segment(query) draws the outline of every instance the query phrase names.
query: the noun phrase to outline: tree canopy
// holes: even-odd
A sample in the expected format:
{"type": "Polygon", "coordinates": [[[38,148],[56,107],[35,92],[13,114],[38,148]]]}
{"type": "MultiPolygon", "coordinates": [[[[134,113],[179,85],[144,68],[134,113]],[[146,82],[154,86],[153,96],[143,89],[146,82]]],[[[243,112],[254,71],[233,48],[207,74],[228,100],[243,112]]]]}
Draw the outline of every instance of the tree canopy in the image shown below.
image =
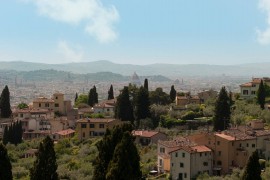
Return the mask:
{"type": "Polygon", "coordinates": [[[56,157],[54,149],[54,144],[52,139],[48,136],[40,143],[37,157],[34,163],[34,168],[33,166],[30,170],[30,179],[33,180],[58,180],[57,168],[58,166],[56,161],[56,157]]]}
{"type": "Polygon", "coordinates": [[[222,130],[220,131],[227,129],[229,125],[230,119],[231,110],[230,109],[230,100],[227,92],[225,87],[222,87],[219,93],[219,95],[215,103],[214,120],[214,129],[215,131],[222,130]]]}
{"type": "Polygon", "coordinates": [[[264,85],[262,80],[261,80],[257,93],[257,103],[260,105],[261,109],[264,109],[266,94],[265,86],[264,85]]]}
{"type": "Polygon", "coordinates": [[[109,90],[108,93],[108,100],[113,99],[114,99],[114,95],[113,86],[111,85],[109,90]]]}
{"type": "Polygon", "coordinates": [[[172,85],[171,88],[170,92],[170,96],[171,102],[174,102],[176,97],[177,92],[176,91],[174,87],[174,85],[172,85]]]}
{"type": "Polygon", "coordinates": [[[259,161],[258,153],[257,150],[252,153],[252,154],[249,158],[248,162],[245,168],[243,175],[241,179],[244,180],[259,180],[263,179],[261,177],[261,167],[259,161]]]}
{"type": "Polygon", "coordinates": [[[140,124],[140,120],[143,119],[150,117],[150,107],[149,94],[147,90],[143,87],[141,87],[138,92],[136,97],[134,105],[135,105],[135,111],[134,113],[136,118],[137,124],[138,127],[140,124]]]}
{"type": "Polygon", "coordinates": [[[8,118],[10,117],[12,113],[10,103],[10,93],[8,87],[9,86],[5,86],[5,87],[2,92],[1,97],[0,103],[1,111],[1,117],[4,118],[8,118]]]}
{"type": "Polygon", "coordinates": [[[14,179],[12,177],[12,166],[9,158],[8,155],[6,147],[1,143],[0,144],[0,179],[3,180],[10,180],[14,179]]]}

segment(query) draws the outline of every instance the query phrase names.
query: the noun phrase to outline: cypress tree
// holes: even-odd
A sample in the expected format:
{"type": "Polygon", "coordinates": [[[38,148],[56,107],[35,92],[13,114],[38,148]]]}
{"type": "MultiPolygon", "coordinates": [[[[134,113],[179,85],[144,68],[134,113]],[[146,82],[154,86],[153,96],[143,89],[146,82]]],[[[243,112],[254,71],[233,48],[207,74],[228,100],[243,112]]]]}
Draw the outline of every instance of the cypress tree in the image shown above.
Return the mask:
{"type": "Polygon", "coordinates": [[[171,86],[170,94],[170,98],[172,102],[174,102],[176,97],[177,92],[176,91],[174,87],[174,85],[171,86]]]}
{"type": "Polygon", "coordinates": [[[94,92],[92,88],[91,88],[88,95],[88,105],[93,107],[95,103],[94,102],[94,92]]]}
{"type": "Polygon", "coordinates": [[[231,111],[230,110],[230,100],[228,96],[228,94],[225,87],[222,87],[219,93],[219,95],[215,103],[214,118],[214,129],[215,131],[222,130],[220,131],[227,129],[229,124],[231,111]]]}
{"type": "Polygon", "coordinates": [[[144,81],[144,87],[148,92],[148,80],[147,77],[144,81]]]}
{"type": "Polygon", "coordinates": [[[112,160],[115,148],[122,138],[124,133],[127,132],[131,132],[133,127],[129,124],[124,124],[120,126],[116,126],[111,130],[107,129],[105,134],[102,140],[97,143],[98,155],[94,164],[94,172],[93,179],[96,180],[101,180],[106,179],[106,174],[110,161],[112,160]]]}
{"type": "Polygon", "coordinates": [[[260,167],[258,154],[257,150],[252,153],[252,154],[249,158],[248,162],[245,168],[245,170],[241,179],[244,180],[260,180],[262,179],[260,175],[261,175],[261,169],[260,167]]]}
{"type": "Polygon", "coordinates": [[[8,118],[10,117],[12,113],[10,103],[10,95],[9,91],[8,86],[5,86],[5,87],[2,92],[1,97],[0,103],[1,111],[1,117],[4,118],[8,118]]]}
{"type": "Polygon", "coordinates": [[[78,94],[77,91],[75,95],[74,104],[75,104],[78,98],[78,94]]]}
{"type": "Polygon", "coordinates": [[[39,148],[37,158],[34,163],[34,167],[30,169],[30,179],[33,180],[57,180],[58,178],[57,169],[56,154],[55,156],[54,145],[53,140],[48,136],[40,143],[39,148]]]}
{"type": "Polygon", "coordinates": [[[135,115],[137,122],[137,126],[141,125],[140,124],[140,120],[143,119],[150,117],[150,107],[149,94],[147,90],[143,87],[141,87],[138,92],[136,97],[135,104],[135,115]]]}
{"type": "Polygon", "coordinates": [[[95,105],[97,102],[98,104],[98,93],[97,93],[95,85],[93,87],[93,95],[95,105]]]}
{"type": "Polygon", "coordinates": [[[257,103],[260,105],[261,109],[264,109],[266,94],[265,87],[262,80],[261,80],[257,93],[257,103]]]}
{"type": "Polygon", "coordinates": [[[128,87],[125,86],[121,93],[120,94],[117,98],[116,109],[115,107],[116,111],[115,114],[116,118],[117,118],[123,121],[130,121],[132,124],[134,120],[133,109],[133,107],[129,98],[129,92],[128,87]]]}
{"type": "Polygon", "coordinates": [[[8,156],[7,150],[3,144],[1,142],[0,145],[0,179],[3,180],[10,180],[14,179],[12,177],[12,166],[10,162],[10,160],[8,156]]]}
{"type": "Polygon", "coordinates": [[[108,93],[108,100],[113,99],[114,99],[114,95],[113,86],[111,85],[109,90],[108,93]]]}
{"type": "Polygon", "coordinates": [[[8,128],[6,125],[4,129],[3,139],[3,143],[5,146],[8,142],[8,128]]]}
{"type": "Polygon", "coordinates": [[[137,150],[136,145],[135,147],[133,136],[129,133],[131,132],[125,132],[121,141],[115,148],[113,157],[108,167],[106,178],[107,179],[113,180],[124,179],[134,180],[141,179],[142,175],[142,173],[140,169],[140,157],[137,150]]]}

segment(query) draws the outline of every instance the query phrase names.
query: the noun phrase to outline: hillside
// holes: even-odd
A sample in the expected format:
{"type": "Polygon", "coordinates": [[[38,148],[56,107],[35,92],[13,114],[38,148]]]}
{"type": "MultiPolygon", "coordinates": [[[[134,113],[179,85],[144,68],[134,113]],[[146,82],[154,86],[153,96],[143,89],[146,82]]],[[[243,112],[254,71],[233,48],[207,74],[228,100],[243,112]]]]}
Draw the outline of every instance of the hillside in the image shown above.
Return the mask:
{"type": "Polygon", "coordinates": [[[232,76],[269,76],[270,63],[257,63],[251,64],[229,65],[218,65],[196,64],[188,64],[184,65],[178,64],[159,64],[143,65],[121,64],[117,64],[109,61],[101,60],[102,61],[84,62],[77,63],[55,64],[51,64],[35,63],[19,61],[9,62],[0,62],[0,70],[32,71],[39,70],[46,70],[53,69],[53,70],[70,72],[79,74],[83,74],[103,72],[110,72],[120,74],[126,76],[130,76],[133,72],[137,72],[138,74],[142,76],[161,75],[169,77],[182,76],[205,76],[220,75],[224,74],[232,76]]]}

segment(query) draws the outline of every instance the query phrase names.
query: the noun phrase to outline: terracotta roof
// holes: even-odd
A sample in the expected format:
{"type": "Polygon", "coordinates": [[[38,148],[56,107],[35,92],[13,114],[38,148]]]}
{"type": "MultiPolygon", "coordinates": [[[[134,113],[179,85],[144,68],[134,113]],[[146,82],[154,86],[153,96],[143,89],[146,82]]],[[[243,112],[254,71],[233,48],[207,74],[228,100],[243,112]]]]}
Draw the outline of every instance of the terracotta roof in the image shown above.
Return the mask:
{"type": "Polygon", "coordinates": [[[145,137],[151,137],[161,132],[155,131],[141,130],[133,130],[132,133],[132,135],[136,136],[145,137]]]}
{"type": "Polygon", "coordinates": [[[67,130],[63,130],[61,131],[55,132],[55,134],[64,135],[66,135],[71,134],[75,132],[75,130],[71,129],[65,129],[67,130]]]}
{"type": "Polygon", "coordinates": [[[252,83],[250,82],[242,84],[239,86],[244,87],[252,87],[252,83]]]}
{"type": "Polygon", "coordinates": [[[215,135],[224,139],[229,140],[227,141],[231,141],[235,140],[235,138],[231,136],[224,134],[220,133],[216,133],[215,135]]]}
{"type": "Polygon", "coordinates": [[[206,146],[202,145],[198,146],[194,146],[190,147],[192,148],[192,150],[199,152],[211,152],[212,150],[206,146]]]}
{"type": "Polygon", "coordinates": [[[52,95],[65,95],[63,93],[57,92],[52,95]]]}
{"type": "Polygon", "coordinates": [[[178,137],[173,140],[167,141],[163,141],[159,140],[158,143],[163,145],[167,147],[179,147],[189,145],[193,145],[195,144],[188,139],[184,137],[178,137]]]}
{"type": "Polygon", "coordinates": [[[94,122],[103,123],[107,123],[117,120],[115,119],[109,119],[103,118],[105,119],[101,118],[95,118],[97,119],[89,118],[88,119],[86,118],[82,119],[77,120],[77,123],[89,123],[94,122]]]}

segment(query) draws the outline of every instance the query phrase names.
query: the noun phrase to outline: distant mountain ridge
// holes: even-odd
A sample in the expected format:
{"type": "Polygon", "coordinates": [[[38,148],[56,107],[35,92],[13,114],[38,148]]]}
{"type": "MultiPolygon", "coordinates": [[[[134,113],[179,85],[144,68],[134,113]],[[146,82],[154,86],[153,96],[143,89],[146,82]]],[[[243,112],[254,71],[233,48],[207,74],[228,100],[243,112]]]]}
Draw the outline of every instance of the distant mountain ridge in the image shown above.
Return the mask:
{"type": "Polygon", "coordinates": [[[7,62],[3,61],[0,62],[0,70],[32,71],[39,70],[48,70],[53,69],[59,71],[64,71],[73,73],[82,74],[104,72],[110,72],[120,74],[126,76],[131,76],[135,72],[140,76],[162,75],[167,77],[184,76],[208,76],[219,75],[242,76],[270,76],[270,63],[255,63],[251,64],[229,65],[218,65],[196,64],[188,64],[184,65],[176,64],[159,64],[141,65],[123,64],[119,64],[104,60],[88,62],[71,63],[59,64],[54,64],[36,63],[20,61],[7,62]]]}

